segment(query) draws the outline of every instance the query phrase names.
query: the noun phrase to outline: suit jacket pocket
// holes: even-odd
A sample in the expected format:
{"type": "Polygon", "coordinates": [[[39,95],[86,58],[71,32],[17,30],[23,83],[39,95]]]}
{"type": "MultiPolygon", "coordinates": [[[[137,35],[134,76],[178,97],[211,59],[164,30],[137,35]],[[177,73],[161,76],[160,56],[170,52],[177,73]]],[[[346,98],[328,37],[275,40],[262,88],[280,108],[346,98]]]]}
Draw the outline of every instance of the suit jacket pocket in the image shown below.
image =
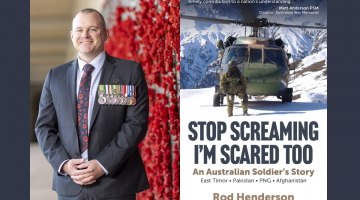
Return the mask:
{"type": "Polygon", "coordinates": [[[75,196],[79,195],[83,187],[77,184],[72,180],[70,176],[66,176],[58,175],[56,171],[54,171],[53,176],[53,190],[55,190],[56,191],[58,195],[65,196],[75,197],[75,196]]]}

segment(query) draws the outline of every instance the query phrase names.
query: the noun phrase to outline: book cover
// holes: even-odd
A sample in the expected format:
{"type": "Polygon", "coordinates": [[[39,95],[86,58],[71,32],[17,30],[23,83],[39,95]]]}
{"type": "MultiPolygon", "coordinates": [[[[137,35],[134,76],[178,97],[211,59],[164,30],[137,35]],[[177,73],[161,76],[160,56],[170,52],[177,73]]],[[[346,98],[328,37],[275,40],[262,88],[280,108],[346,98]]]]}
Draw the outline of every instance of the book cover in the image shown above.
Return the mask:
{"type": "Polygon", "coordinates": [[[181,106],[180,110],[181,120],[181,147],[180,175],[181,199],[227,199],[250,200],[327,199],[327,12],[327,0],[291,0],[285,1],[247,0],[200,1],[180,0],[180,86],[181,106]],[[230,75],[233,68],[237,68],[241,75],[230,75]]]}

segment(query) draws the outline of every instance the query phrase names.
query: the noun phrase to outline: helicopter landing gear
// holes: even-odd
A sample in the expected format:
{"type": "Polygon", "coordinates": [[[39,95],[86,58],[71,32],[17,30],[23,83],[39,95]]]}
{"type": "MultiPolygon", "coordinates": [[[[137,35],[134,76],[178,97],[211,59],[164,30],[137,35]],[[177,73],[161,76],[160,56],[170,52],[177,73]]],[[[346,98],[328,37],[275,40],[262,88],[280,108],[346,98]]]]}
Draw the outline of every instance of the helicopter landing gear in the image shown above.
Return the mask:
{"type": "Polygon", "coordinates": [[[213,107],[216,107],[220,106],[220,99],[221,99],[219,94],[217,93],[215,93],[213,97],[213,107]]]}
{"type": "Polygon", "coordinates": [[[285,92],[282,96],[282,103],[289,102],[287,103],[291,103],[292,102],[293,94],[292,96],[293,90],[293,88],[287,88],[285,92]]]}

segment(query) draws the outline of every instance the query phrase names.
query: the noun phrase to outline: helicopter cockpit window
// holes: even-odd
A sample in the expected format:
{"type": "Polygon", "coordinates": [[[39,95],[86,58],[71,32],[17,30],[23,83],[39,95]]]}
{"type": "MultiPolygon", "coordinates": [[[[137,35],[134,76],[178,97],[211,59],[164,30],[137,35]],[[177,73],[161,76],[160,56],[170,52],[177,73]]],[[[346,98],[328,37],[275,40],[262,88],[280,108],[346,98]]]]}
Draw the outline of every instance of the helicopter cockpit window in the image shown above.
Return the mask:
{"type": "Polygon", "coordinates": [[[262,64],[262,49],[251,49],[250,51],[250,55],[251,57],[250,58],[251,62],[261,62],[262,64]]]}
{"type": "Polygon", "coordinates": [[[221,64],[221,66],[219,67],[223,68],[226,64],[225,60],[226,62],[226,57],[228,53],[229,49],[226,49],[222,57],[221,64]]]}
{"type": "Polygon", "coordinates": [[[245,63],[248,59],[248,49],[246,48],[230,48],[230,49],[227,56],[225,60],[225,64],[226,64],[231,60],[232,60],[236,61],[238,65],[242,63],[245,63]]]}
{"type": "Polygon", "coordinates": [[[265,58],[265,63],[274,64],[279,66],[286,67],[285,60],[283,54],[284,53],[280,50],[270,49],[266,49],[264,50],[265,58]]]}

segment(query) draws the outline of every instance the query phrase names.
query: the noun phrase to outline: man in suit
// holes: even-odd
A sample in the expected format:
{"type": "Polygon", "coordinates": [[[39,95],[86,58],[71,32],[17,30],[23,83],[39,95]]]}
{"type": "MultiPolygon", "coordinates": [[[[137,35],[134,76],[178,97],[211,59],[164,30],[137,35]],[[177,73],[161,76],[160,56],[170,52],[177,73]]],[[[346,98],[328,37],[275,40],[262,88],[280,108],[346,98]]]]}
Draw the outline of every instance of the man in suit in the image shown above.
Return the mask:
{"type": "Polygon", "coordinates": [[[138,146],[146,134],[147,130],[149,109],[148,90],[144,74],[140,64],[132,61],[115,58],[107,54],[104,49],[104,43],[109,35],[109,31],[101,14],[93,9],[84,9],[77,14],[73,21],[71,36],[74,46],[78,52],[78,58],[70,62],[54,68],[49,71],[44,84],[39,106],[39,113],[35,128],[38,141],[42,151],[54,170],[53,177],[53,188],[57,193],[60,200],[104,199],[121,200],[132,200],[136,198],[134,194],[150,188],[138,146]],[[98,103],[98,85],[131,85],[136,86],[136,104],[131,106],[119,105],[104,105],[98,103]]]}

